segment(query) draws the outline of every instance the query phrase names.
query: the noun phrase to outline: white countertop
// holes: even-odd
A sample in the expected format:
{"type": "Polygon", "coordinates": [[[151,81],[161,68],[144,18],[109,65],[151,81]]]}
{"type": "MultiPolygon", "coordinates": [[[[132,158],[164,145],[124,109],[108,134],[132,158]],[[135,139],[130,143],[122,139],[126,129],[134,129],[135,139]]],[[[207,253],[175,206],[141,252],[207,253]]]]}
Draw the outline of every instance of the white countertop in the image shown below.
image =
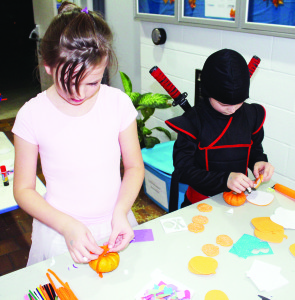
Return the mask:
{"type": "MultiPolygon", "coordinates": [[[[4,213],[18,208],[18,206],[14,199],[13,192],[13,173],[8,176],[9,182],[9,186],[4,186],[1,178],[0,187],[0,213],[4,213]]],[[[14,147],[12,144],[3,132],[0,132],[0,165],[5,165],[7,170],[13,170],[14,166],[14,147]]],[[[46,192],[46,188],[39,178],[36,176],[36,189],[43,197],[46,192]]]]}
{"type": "MultiPolygon", "coordinates": [[[[207,292],[214,289],[221,290],[226,294],[230,300],[251,300],[260,299],[257,295],[267,296],[273,300],[284,300],[295,299],[295,257],[289,252],[289,246],[295,242],[295,230],[285,229],[285,234],[289,237],[279,244],[269,243],[274,253],[270,255],[251,256],[245,259],[229,252],[231,247],[225,247],[219,246],[220,252],[215,258],[218,262],[216,274],[206,275],[198,275],[191,273],[188,269],[188,261],[195,256],[205,256],[201,250],[202,245],[210,243],[216,244],[216,237],[221,234],[225,234],[231,237],[235,244],[243,234],[254,235],[254,228],[251,224],[251,219],[255,217],[270,217],[278,206],[295,211],[295,202],[274,191],[275,198],[269,206],[257,206],[247,202],[239,207],[233,207],[226,204],[223,199],[221,194],[203,201],[213,206],[213,211],[201,214],[197,209],[195,204],[138,226],[133,229],[153,229],[154,241],[133,243],[120,253],[120,263],[118,268],[111,273],[107,273],[101,278],[86,264],[73,266],[73,261],[68,253],[0,277],[0,300],[6,300],[23,299],[26,293],[40,285],[48,283],[46,272],[49,267],[64,281],[68,283],[79,300],[97,299],[110,300],[130,300],[135,299],[135,295],[145,287],[147,283],[151,282],[151,275],[156,269],[160,269],[164,275],[177,281],[194,291],[193,300],[203,300],[207,292]],[[254,284],[245,274],[256,259],[282,268],[281,273],[290,283],[268,293],[259,291],[254,284]],[[202,214],[208,216],[209,222],[205,226],[205,230],[200,233],[194,233],[187,231],[174,232],[168,234],[164,232],[160,220],[178,216],[182,216],[188,226],[193,216],[202,214]],[[228,212],[232,207],[233,213],[228,212]]],[[[264,182],[259,189],[264,190],[273,184],[264,182]]]]}

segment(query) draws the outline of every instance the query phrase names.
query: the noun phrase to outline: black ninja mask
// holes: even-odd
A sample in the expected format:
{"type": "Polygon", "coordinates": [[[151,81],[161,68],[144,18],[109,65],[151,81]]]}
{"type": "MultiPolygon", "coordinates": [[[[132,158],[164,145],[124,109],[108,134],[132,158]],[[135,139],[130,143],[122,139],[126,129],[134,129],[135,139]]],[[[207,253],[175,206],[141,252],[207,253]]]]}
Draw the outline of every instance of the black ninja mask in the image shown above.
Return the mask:
{"type": "Polygon", "coordinates": [[[205,62],[201,75],[201,89],[203,97],[211,97],[222,103],[232,105],[238,104],[244,101],[249,97],[250,77],[247,63],[243,57],[236,51],[228,49],[222,49],[209,56],[205,62]]]}

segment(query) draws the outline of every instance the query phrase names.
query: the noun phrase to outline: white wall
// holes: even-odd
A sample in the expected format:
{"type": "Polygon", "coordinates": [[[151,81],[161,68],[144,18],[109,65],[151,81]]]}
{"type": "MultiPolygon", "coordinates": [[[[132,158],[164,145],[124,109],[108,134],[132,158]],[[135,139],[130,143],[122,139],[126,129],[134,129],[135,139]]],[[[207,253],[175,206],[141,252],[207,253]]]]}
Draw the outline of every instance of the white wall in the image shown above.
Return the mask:
{"type": "MultiPolygon", "coordinates": [[[[105,17],[113,32],[114,36],[114,48],[118,57],[119,67],[118,71],[122,71],[128,75],[132,83],[134,92],[140,92],[141,85],[140,70],[140,23],[134,20],[134,0],[126,0],[122,1],[114,0],[105,0],[105,17]]],[[[111,86],[123,89],[119,72],[111,80],[111,86]]]]}
{"type": "MultiPolygon", "coordinates": [[[[257,102],[264,106],[267,112],[265,124],[265,138],[263,144],[265,152],[268,156],[269,160],[275,167],[274,181],[295,189],[295,39],[291,39],[212,29],[178,25],[144,22],[140,22],[141,82],[141,92],[153,92],[166,93],[160,85],[149,73],[150,68],[156,65],[162,70],[181,92],[187,92],[190,103],[194,104],[194,93],[195,69],[202,69],[205,60],[212,53],[223,48],[233,49],[241,53],[249,63],[252,56],[256,55],[261,58],[261,63],[251,79],[250,98],[247,102],[257,102]],[[157,27],[165,28],[167,35],[167,40],[164,45],[156,46],[151,41],[151,31],[157,27]]],[[[147,127],[162,126],[168,129],[163,120],[183,113],[182,108],[171,108],[166,110],[158,110],[152,118],[147,127]]],[[[159,138],[163,141],[168,140],[160,133],[159,138]]]]}

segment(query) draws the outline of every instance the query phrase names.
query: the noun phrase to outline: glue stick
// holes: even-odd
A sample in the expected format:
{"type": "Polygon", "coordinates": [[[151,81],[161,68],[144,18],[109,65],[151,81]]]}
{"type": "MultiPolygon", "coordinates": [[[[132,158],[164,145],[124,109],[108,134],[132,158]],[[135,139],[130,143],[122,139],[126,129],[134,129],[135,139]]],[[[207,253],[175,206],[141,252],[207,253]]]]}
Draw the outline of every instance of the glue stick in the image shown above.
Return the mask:
{"type": "Polygon", "coordinates": [[[8,176],[7,171],[5,165],[2,165],[0,168],[1,168],[1,172],[3,184],[4,186],[8,186],[9,184],[8,176]]]}

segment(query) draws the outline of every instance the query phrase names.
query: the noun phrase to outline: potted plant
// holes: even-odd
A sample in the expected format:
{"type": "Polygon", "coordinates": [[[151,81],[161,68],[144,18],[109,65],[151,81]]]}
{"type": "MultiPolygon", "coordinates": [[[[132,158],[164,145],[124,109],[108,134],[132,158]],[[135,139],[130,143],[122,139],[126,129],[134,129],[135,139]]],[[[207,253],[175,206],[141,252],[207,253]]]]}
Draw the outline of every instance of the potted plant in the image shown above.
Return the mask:
{"type": "Polygon", "coordinates": [[[137,123],[138,135],[141,148],[152,148],[161,141],[156,137],[152,136],[152,131],[157,130],[163,132],[171,141],[171,136],[170,132],[166,129],[162,127],[156,127],[149,129],[145,126],[146,121],[152,116],[156,108],[161,109],[167,108],[171,107],[171,103],[168,101],[172,99],[169,95],[154,93],[156,94],[149,93],[141,94],[137,92],[132,92],[132,84],[130,78],[124,73],[120,71],[120,75],[125,92],[131,99],[135,108],[140,112],[140,115],[137,119],[137,123]]]}

